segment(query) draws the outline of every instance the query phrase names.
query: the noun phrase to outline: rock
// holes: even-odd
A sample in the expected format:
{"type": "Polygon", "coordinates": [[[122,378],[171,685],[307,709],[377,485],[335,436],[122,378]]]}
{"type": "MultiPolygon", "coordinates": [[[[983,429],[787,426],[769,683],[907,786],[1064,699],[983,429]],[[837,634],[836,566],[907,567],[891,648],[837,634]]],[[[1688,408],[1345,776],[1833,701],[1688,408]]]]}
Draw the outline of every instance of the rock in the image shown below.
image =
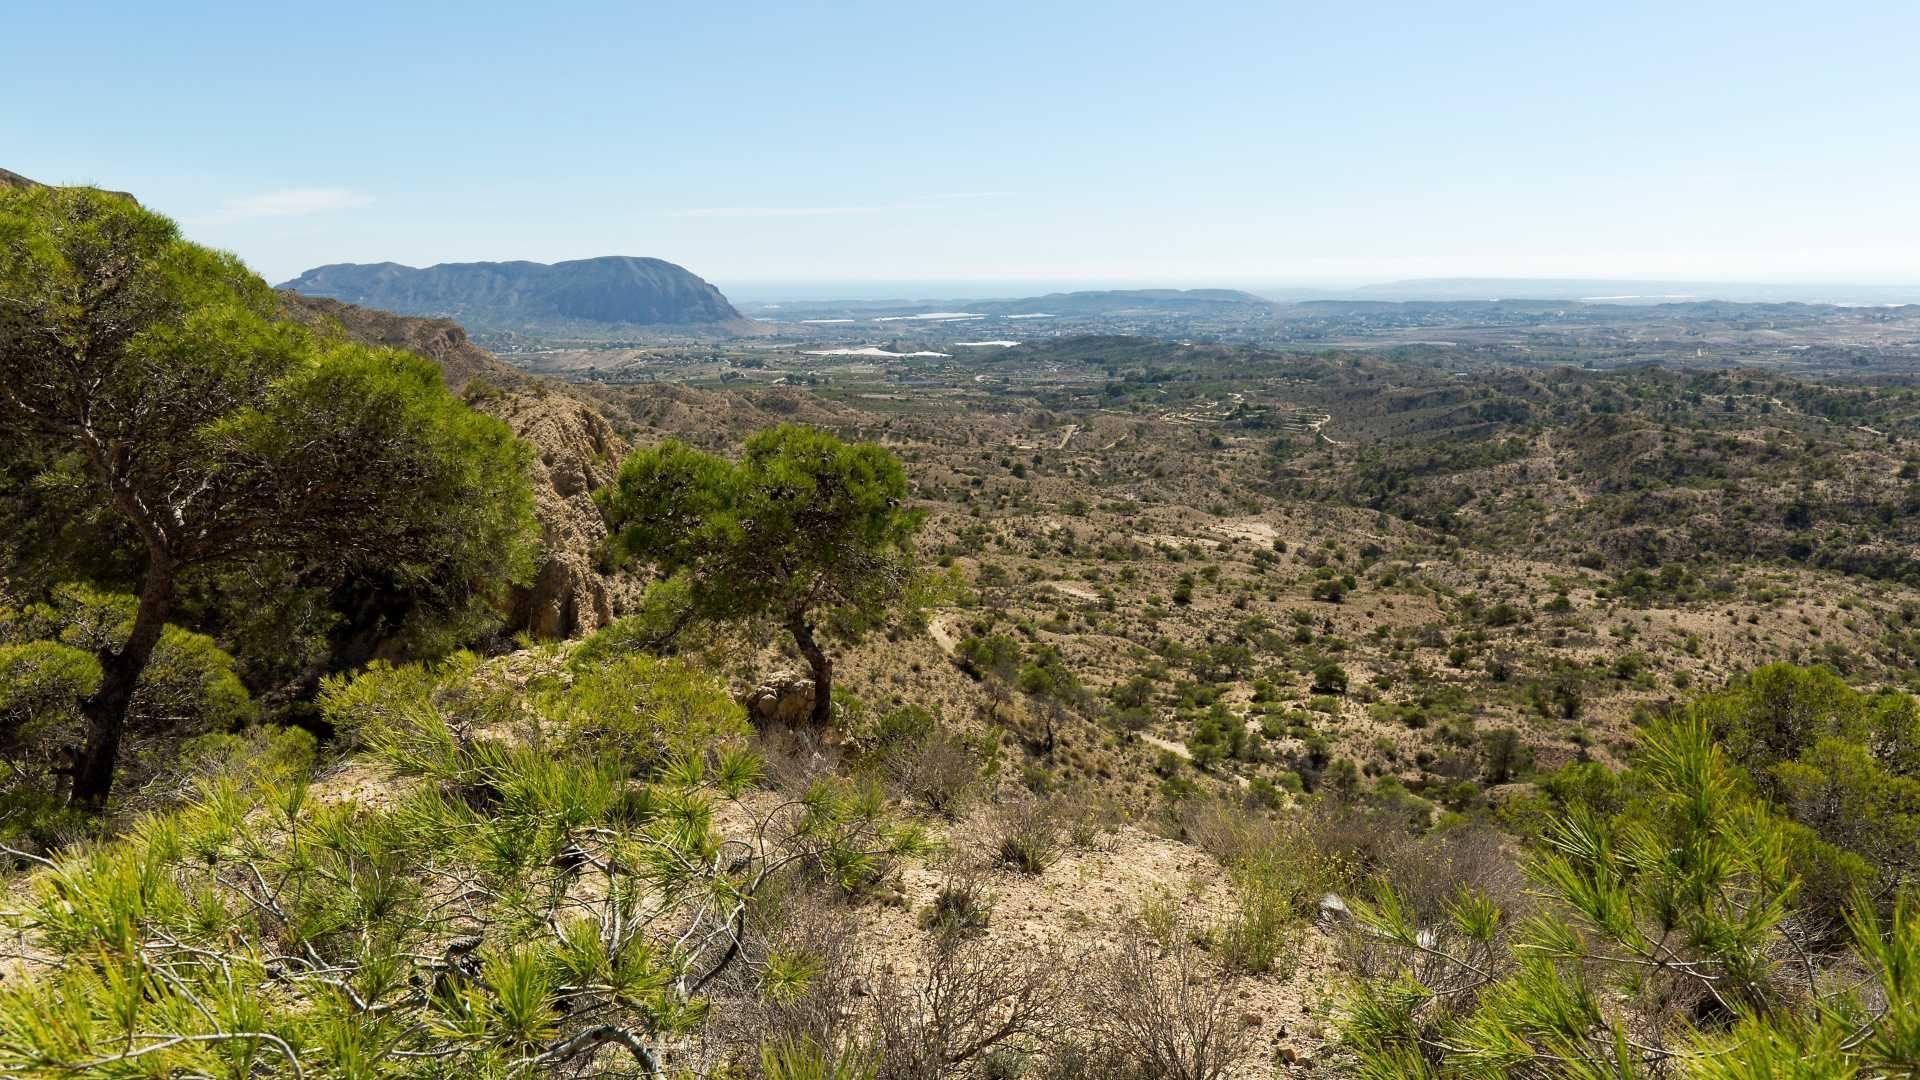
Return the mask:
{"type": "Polygon", "coordinates": [[[745,694],[742,701],[755,723],[761,725],[778,724],[791,725],[805,721],[811,713],[813,702],[813,686],[810,676],[794,670],[782,670],[771,673],[757,686],[745,694]]]}
{"type": "Polygon", "coordinates": [[[1316,922],[1322,930],[1328,930],[1346,923],[1351,919],[1351,913],[1342,899],[1336,894],[1329,892],[1324,895],[1319,902],[1316,922]]]}
{"type": "Polygon", "coordinates": [[[638,587],[622,578],[601,573],[595,563],[610,531],[591,494],[611,481],[627,448],[605,419],[587,403],[562,395],[515,391],[477,402],[476,407],[502,420],[537,452],[530,469],[537,517],[541,526],[544,557],[532,585],[514,596],[512,624],[539,638],[565,638],[589,633],[611,622],[616,606],[638,587]]]}

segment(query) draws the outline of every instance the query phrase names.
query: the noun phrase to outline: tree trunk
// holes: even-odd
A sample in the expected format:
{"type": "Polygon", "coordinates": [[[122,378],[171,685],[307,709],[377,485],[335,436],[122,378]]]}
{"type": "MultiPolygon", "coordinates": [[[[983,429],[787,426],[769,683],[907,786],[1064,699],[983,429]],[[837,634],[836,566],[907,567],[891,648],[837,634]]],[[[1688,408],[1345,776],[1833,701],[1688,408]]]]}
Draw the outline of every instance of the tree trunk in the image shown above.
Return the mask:
{"type": "Polygon", "coordinates": [[[122,735],[133,694],[160,638],[173,602],[174,568],[169,560],[156,555],[149,559],[133,627],[125,644],[118,651],[101,657],[102,679],[95,692],[82,703],[81,710],[87,722],[86,742],[75,763],[71,801],[78,806],[97,811],[104,808],[111,791],[122,735]]]}
{"type": "Polygon", "coordinates": [[[813,682],[813,700],[809,723],[816,730],[825,730],[831,719],[831,691],[832,663],[819,646],[804,615],[796,614],[789,617],[788,628],[802,654],[810,665],[813,682]]]}

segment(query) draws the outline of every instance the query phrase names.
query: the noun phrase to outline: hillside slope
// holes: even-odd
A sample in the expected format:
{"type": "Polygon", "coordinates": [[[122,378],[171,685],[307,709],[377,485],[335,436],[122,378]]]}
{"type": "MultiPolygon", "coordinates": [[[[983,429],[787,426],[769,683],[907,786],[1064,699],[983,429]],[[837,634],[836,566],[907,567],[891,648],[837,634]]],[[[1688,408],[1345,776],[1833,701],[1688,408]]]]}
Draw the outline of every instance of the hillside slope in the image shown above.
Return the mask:
{"type": "Polygon", "coordinates": [[[533,585],[515,594],[512,626],[542,638],[562,638],[593,631],[611,621],[623,583],[598,569],[595,557],[608,532],[591,492],[609,481],[628,447],[594,404],[563,385],[518,373],[470,341],[461,327],[451,321],[399,315],[282,290],[283,308],[291,318],[325,332],[339,332],[362,344],[400,348],[424,356],[440,366],[451,389],[465,392],[469,405],[504,422],[535,451],[530,474],[545,551],[533,585]]]}

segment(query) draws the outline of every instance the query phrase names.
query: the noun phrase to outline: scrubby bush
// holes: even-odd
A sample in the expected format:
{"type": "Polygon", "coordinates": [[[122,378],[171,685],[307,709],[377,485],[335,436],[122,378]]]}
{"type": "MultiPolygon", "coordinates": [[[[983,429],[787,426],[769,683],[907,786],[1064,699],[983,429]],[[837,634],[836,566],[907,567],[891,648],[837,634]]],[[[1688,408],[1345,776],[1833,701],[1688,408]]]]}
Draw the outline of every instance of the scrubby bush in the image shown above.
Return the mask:
{"type": "Polygon", "coordinates": [[[1311,688],[1314,693],[1325,694],[1345,694],[1349,686],[1349,676],[1345,669],[1338,664],[1328,661],[1317,665],[1312,672],[1311,688]]]}
{"type": "Polygon", "coordinates": [[[718,683],[671,662],[633,656],[568,681],[539,675],[507,711],[497,691],[517,676],[464,657],[436,668],[384,668],[327,684],[324,710],[399,777],[378,800],[315,799],[305,782],[306,751],[268,741],[247,752],[251,768],[202,780],[195,805],[145,820],[123,839],[60,856],[24,887],[6,922],[36,943],[29,976],[0,984],[0,1070],[70,1074],[330,1075],[352,1071],[366,1039],[397,1061],[431,1061],[436,1072],[489,1075],[625,1068],[657,1073],[667,1044],[697,1031],[718,980],[740,978],[748,956],[771,996],[799,993],[818,968],[762,933],[763,899],[790,889],[867,889],[898,855],[925,850],[918,832],[889,820],[876,789],[827,780],[749,812],[740,800],[759,772],[744,720],[718,683]],[[726,835],[714,823],[723,807],[747,825],[726,835]]]}
{"type": "Polygon", "coordinates": [[[1879,896],[1857,885],[1870,860],[1827,839],[1794,819],[1793,769],[1757,786],[1747,767],[1780,753],[1819,754],[1821,736],[1868,714],[1900,728],[1912,705],[1892,697],[1866,699],[1819,672],[1766,669],[1641,730],[1632,769],[1615,782],[1597,765],[1573,766],[1542,781],[1550,803],[1544,836],[1523,867],[1560,914],[1550,919],[1517,922],[1510,888],[1428,889],[1423,902],[1404,884],[1388,884],[1369,901],[1351,901],[1369,961],[1344,1012],[1344,1037],[1368,1071],[1439,1078],[1477,1076],[1488,1066],[1549,1075],[1635,1075],[1651,1060],[1678,1076],[1880,1075],[1909,1069],[1920,987],[1911,958],[1920,954],[1920,913],[1902,884],[1879,896]],[[1835,903],[1844,904],[1845,934],[1832,933],[1835,903]]]}
{"type": "Polygon", "coordinates": [[[1053,865],[1060,855],[1060,830],[1048,800],[1030,798],[1003,805],[995,817],[995,828],[992,840],[994,855],[1001,864],[1026,874],[1040,874],[1053,865]]]}
{"type": "Polygon", "coordinates": [[[984,769],[992,756],[973,739],[945,728],[930,712],[910,706],[883,715],[868,738],[866,754],[894,790],[944,817],[956,817],[973,799],[981,788],[984,769]]]}
{"type": "Polygon", "coordinates": [[[926,915],[925,924],[936,934],[940,936],[978,932],[986,929],[991,918],[992,898],[975,878],[962,878],[948,881],[936,894],[926,915]]]}
{"type": "Polygon", "coordinates": [[[1092,960],[1085,968],[1086,1029],[1091,1038],[1083,1065],[1087,1077],[1137,1077],[1154,1080],[1221,1080],[1243,1061],[1252,1044],[1253,1030],[1242,1022],[1231,987],[1212,972],[1193,943],[1191,929],[1177,915],[1153,932],[1144,924],[1125,934],[1113,950],[1092,960]]]}

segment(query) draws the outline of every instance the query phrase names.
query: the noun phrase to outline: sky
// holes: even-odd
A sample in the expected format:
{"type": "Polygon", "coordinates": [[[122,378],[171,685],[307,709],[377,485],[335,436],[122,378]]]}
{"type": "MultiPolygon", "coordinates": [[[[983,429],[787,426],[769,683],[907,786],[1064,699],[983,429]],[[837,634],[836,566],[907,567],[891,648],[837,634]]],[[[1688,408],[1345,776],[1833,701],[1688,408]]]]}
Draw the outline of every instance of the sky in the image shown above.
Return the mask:
{"type": "Polygon", "coordinates": [[[1673,0],[1662,3],[1042,3],[408,3],[303,5],[12,0],[0,41],[0,166],[40,180],[124,189],[179,220],[191,238],[236,252],[273,282],[331,262],[551,261],[616,253],[667,258],[731,290],[937,282],[1283,286],[1467,276],[1920,283],[1920,4],[1673,0]]]}

